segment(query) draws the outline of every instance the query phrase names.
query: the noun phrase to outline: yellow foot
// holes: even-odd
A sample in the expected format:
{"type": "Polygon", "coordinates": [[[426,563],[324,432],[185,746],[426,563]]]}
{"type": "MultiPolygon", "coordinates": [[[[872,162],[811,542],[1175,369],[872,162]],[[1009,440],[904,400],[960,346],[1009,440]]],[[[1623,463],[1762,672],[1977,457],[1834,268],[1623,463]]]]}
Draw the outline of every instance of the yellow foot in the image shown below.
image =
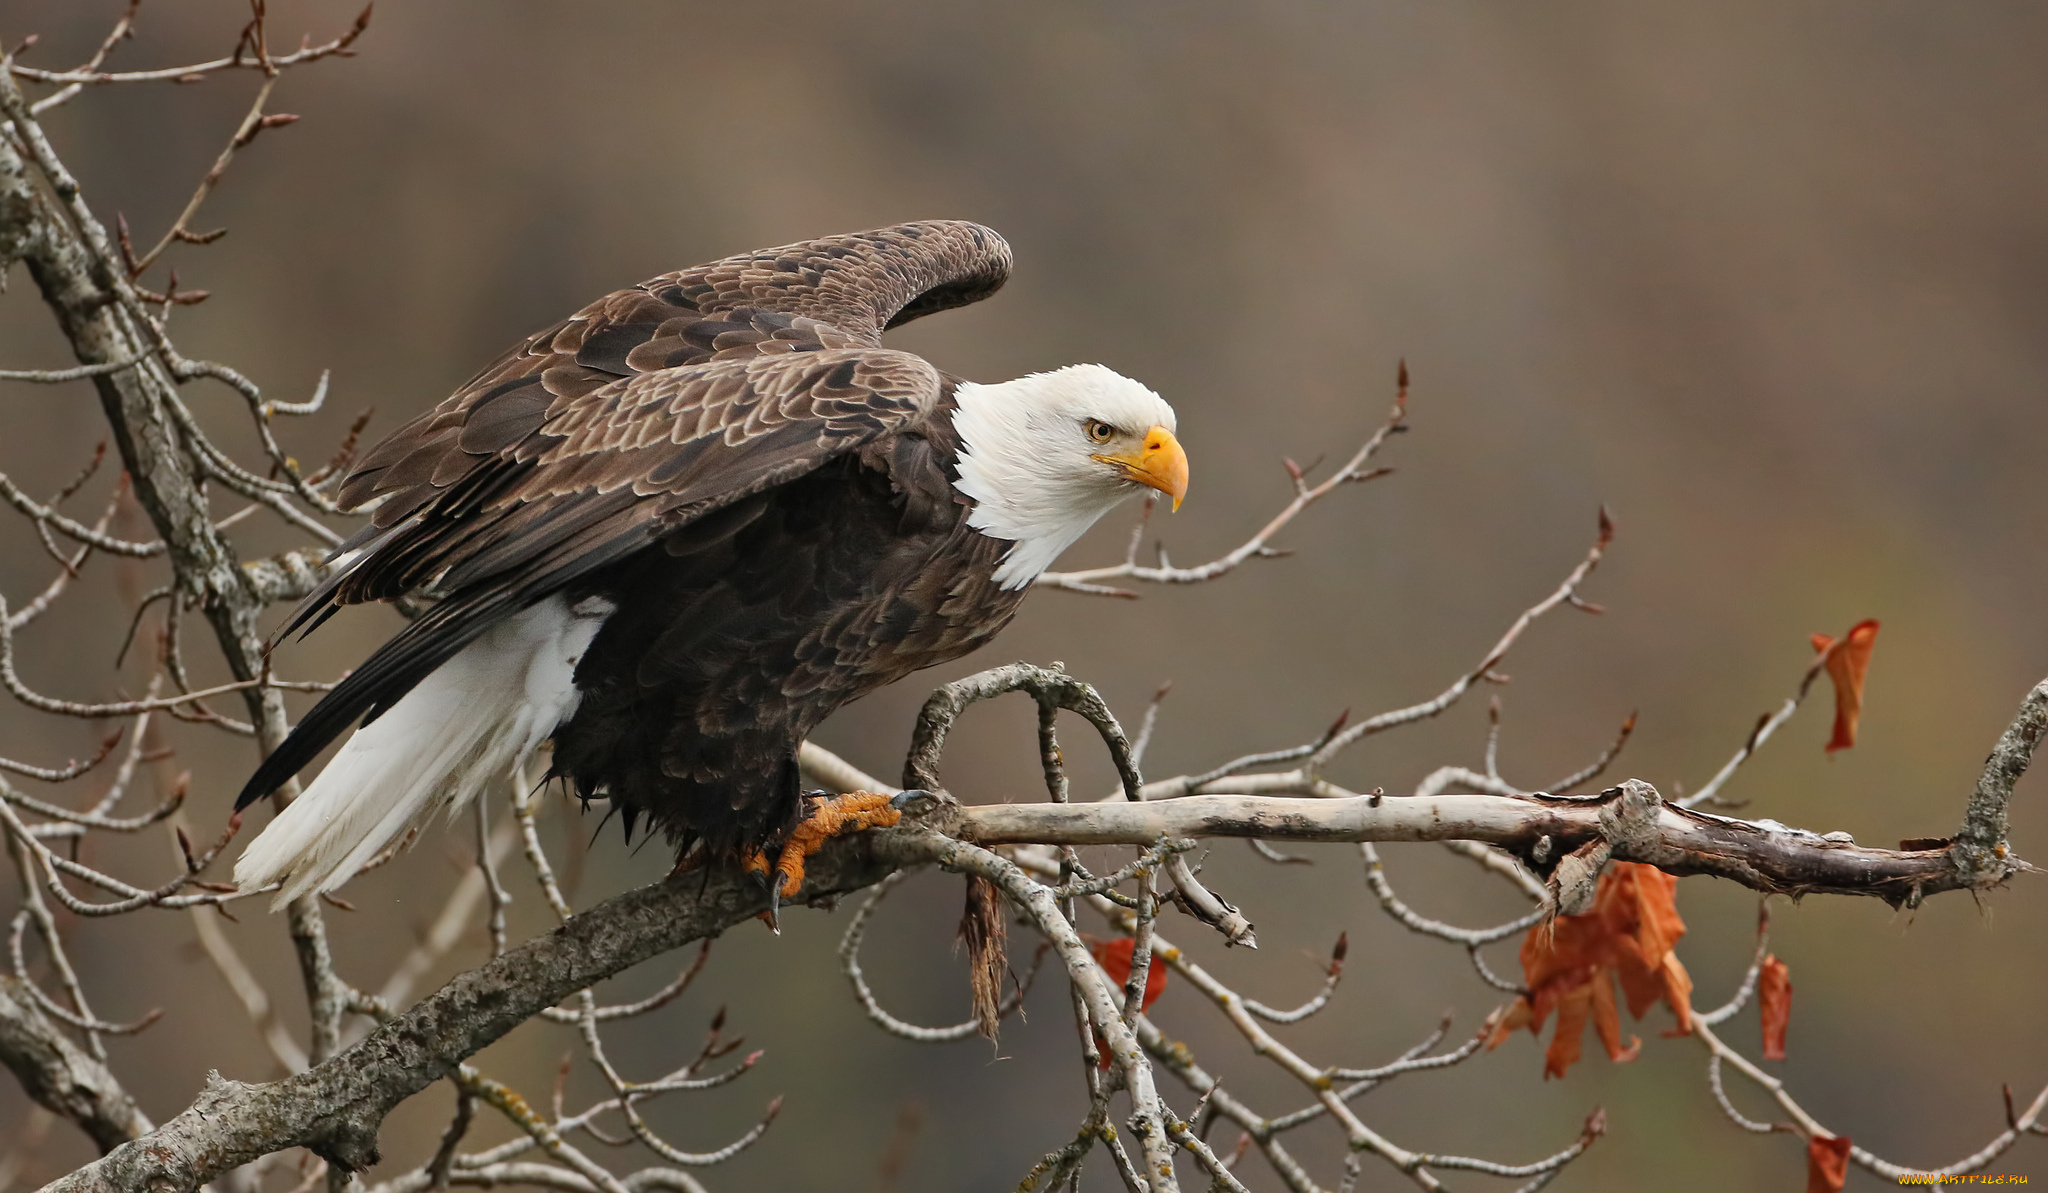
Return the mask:
{"type": "MultiPolygon", "coordinates": [[[[901,821],[902,812],[892,805],[892,795],[854,791],[843,795],[807,798],[804,818],[783,845],[773,869],[777,879],[775,892],[779,899],[791,898],[799,891],[804,878],[806,860],[833,837],[870,828],[892,827],[901,821]]],[[[765,856],[757,856],[765,869],[765,856]]],[[[750,858],[749,869],[755,868],[750,858]]]]}
{"type": "Polygon", "coordinates": [[[836,836],[872,828],[892,827],[901,821],[902,813],[889,794],[855,792],[836,796],[807,797],[804,801],[804,817],[782,846],[772,867],[765,852],[750,852],[742,859],[745,871],[761,879],[770,889],[771,907],[764,917],[773,927],[781,900],[794,897],[802,886],[807,858],[836,836]]]}

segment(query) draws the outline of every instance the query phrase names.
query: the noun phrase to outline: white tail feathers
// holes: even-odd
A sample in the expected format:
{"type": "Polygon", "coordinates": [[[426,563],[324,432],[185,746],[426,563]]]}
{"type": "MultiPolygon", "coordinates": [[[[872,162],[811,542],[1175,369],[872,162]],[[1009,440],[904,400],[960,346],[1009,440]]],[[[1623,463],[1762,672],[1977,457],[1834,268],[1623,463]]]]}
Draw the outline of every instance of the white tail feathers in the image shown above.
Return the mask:
{"type": "Polygon", "coordinates": [[[451,816],[480,791],[504,778],[574,712],[581,696],[573,682],[574,669],[613,606],[595,597],[571,607],[564,596],[555,594],[493,627],[424,679],[373,722],[358,729],[314,781],[256,837],[236,862],[235,881],[246,890],[284,880],[272,910],[301,895],[337,889],[408,829],[445,808],[451,816]]]}

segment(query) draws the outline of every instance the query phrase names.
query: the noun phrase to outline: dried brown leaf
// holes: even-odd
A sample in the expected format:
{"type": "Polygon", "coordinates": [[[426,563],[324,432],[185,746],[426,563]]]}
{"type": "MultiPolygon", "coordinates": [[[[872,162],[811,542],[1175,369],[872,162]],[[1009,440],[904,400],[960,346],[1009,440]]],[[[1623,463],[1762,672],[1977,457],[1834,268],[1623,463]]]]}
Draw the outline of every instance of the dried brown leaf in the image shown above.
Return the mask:
{"type": "Polygon", "coordinates": [[[1789,980],[1789,967],[1773,955],[1767,955],[1762,965],[1758,993],[1761,1016],[1764,1058],[1771,1060],[1784,1060],[1786,1055],[1785,1045],[1793,988],[1789,980]]]}
{"type": "Polygon", "coordinates": [[[1519,1027],[1540,1035],[1553,1009],[1558,1013],[1558,1026],[1546,1054],[1545,1075],[1562,1077],[1580,1056],[1583,1031],[1590,1022],[1611,1059],[1623,1063],[1637,1056],[1641,1042],[1633,1036],[1624,1045],[1613,984],[1619,982],[1633,1018],[1640,1019],[1657,1001],[1667,1004],[1676,1016],[1680,1035],[1690,1030],[1690,978],[1673,949],[1686,930],[1675,908],[1676,878],[1647,865],[1616,863],[1603,874],[1591,908],[1582,915],[1561,916],[1531,929],[1520,951],[1528,994],[1517,998],[1490,1036],[1487,1047],[1495,1047],[1519,1027]]]}
{"type": "Polygon", "coordinates": [[[1839,1193],[1844,1187],[1851,1142],[1847,1137],[1836,1136],[1823,1138],[1816,1136],[1808,1140],[1808,1176],[1807,1193],[1839,1193]]]}
{"type": "Polygon", "coordinates": [[[1824,655],[1826,669],[1834,686],[1836,698],[1836,714],[1832,736],[1825,749],[1829,754],[1854,746],[1862,707],[1864,683],[1879,624],[1876,620],[1865,620],[1852,627],[1844,638],[1838,641],[1823,634],[1811,635],[1813,647],[1824,655]]]}

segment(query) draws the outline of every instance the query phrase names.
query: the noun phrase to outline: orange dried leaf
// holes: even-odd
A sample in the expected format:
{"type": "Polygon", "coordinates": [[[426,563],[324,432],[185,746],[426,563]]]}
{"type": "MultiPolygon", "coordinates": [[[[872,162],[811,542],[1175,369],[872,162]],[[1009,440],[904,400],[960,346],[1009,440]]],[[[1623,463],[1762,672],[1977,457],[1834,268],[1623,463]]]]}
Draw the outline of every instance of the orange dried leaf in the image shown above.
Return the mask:
{"type": "MultiPolygon", "coordinates": [[[[1113,940],[1096,942],[1090,945],[1090,951],[1112,981],[1120,988],[1127,986],[1136,941],[1128,936],[1113,940]]],[[[1167,966],[1155,951],[1150,958],[1140,1011],[1150,1007],[1162,993],[1167,981],[1167,966]]]]}
{"type": "Polygon", "coordinates": [[[1545,1076],[1563,1076],[1581,1054],[1581,1038],[1588,1022],[1594,1027],[1611,1059],[1621,1063],[1635,1058],[1641,1043],[1635,1037],[1624,1046],[1613,984],[1619,980],[1633,1017],[1640,1019],[1654,1003],[1663,1002],[1673,1010],[1681,1034],[1690,1031],[1690,978],[1672,950],[1686,929],[1675,908],[1676,878],[1647,865],[1616,863],[1603,875],[1591,909],[1583,915],[1559,917],[1531,929],[1520,951],[1528,994],[1518,998],[1489,1036],[1488,1047],[1496,1047],[1516,1028],[1525,1027],[1539,1037],[1553,1008],[1559,1013],[1556,1032],[1546,1054],[1545,1076]]]}
{"type": "Polygon", "coordinates": [[[1621,1028],[1612,984],[1602,976],[1591,983],[1591,1004],[1593,1024],[1611,1060],[1620,1063],[1631,1061],[1640,1053],[1640,1039],[1631,1035],[1628,1046],[1621,1043],[1621,1028]]]}
{"type": "Polygon", "coordinates": [[[1517,1029],[1530,1027],[1533,1035],[1539,1029],[1533,1026],[1533,1006],[1526,997],[1518,996],[1495,1025],[1489,1036],[1486,1046],[1489,1051],[1495,1049],[1517,1029]]]}
{"type": "MultiPolygon", "coordinates": [[[[1108,941],[1091,941],[1088,948],[1105,973],[1120,990],[1128,984],[1135,945],[1135,938],[1124,937],[1108,941]]],[[[1141,1003],[1141,1013],[1155,1002],[1165,987],[1168,967],[1155,951],[1149,960],[1146,984],[1141,1003]]],[[[1093,1034],[1099,1057],[1098,1067],[1105,1070],[1110,1066],[1109,1046],[1099,1032],[1093,1034]]]]}
{"type": "Polygon", "coordinates": [[[1808,1178],[1807,1193],[1839,1193],[1844,1187],[1851,1143],[1847,1137],[1836,1136],[1827,1138],[1811,1137],[1808,1144],[1808,1178]]]}
{"type": "Polygon", "coordinates": [[[1674,1030],[1665,1034],[1679,1036],[1690,1035],[1692,1031],[1690,997],[1693,986],[1688,972],[1673,951],[1666,955],[1660,974],[1663,984],[1661,998],[1673,1011],[1676,1022],[1674,1030]]]}
{"type": "MultiPolygon", "coordinates": [[[[1589,982],[1564,993],[1557,1003],[1558,1019],[1555,1033],[1545,1055],[1544,1079],[1563,1076],[1580,1057],[1583,1031],[1591,1012],[1595,983],[1589,982]]],[[[1609,1008],[1611,1014],[1612,1002],[1610,993],[1609,1008]]]]}
{"type": "Polygon", "coordinates": [[[1604,875],[1591,913],[1602,921],[1611,939],[1615,967],[1633,1017],[1640,1019],[1655,1002],[1663,1001],[1674,1010],[1681,1034],[1690,1031],[1689,1004],[1691,980],[1673,952],[1686,927],[1674,907],[1678,878],[1647,865],[1619,862],[1604,875]]]}
{"type": "Polygon", "coordinates": [[[1784,1060],[1786,1055],[1785,1045],[1793,988],[1789,980],[1789,967],[1773,955],[1767,955],[1763,962],[1759,980],[1758,998],[1761,1015],[1764,1058],[1771,1060],[1784,1060]]]}
{"type": "Polygon", "coordinates": [[[1814,648],[1824,656],[1825,666],[1835,689],[1836,713],[1832,736],[1825,749],[1828,754],[1854,746],[1862,705],[1864,684],[1879,623],[1873,619],[1857,623],[1839,643],[1825,634],[1813,634],[1811,638],[1814,648]]]}

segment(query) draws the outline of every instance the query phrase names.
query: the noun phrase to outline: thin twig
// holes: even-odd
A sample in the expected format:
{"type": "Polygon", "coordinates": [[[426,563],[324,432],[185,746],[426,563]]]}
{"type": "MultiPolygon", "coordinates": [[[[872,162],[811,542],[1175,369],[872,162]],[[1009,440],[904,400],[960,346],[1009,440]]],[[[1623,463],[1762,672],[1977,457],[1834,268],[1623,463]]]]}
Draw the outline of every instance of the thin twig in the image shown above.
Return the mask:
{"type": "Polygon", "coordinates": [[[1229,573],[1249,559],[1285,554],[1269,545],[1272,539],[1304,510],[1345,484],[1372,480],[1391,471],[1365,467],[1390,435],[1406,430],[1406,373],[1404,364],[1396,401],[1386,420],[1347,463],[1311,488],[1289,461],[1295,491],[1292,500],[1261,529],[1237,548],[1206,564],[1187,569],[1168,566],[1162,557],[1159,567],[1148,567],[1135,562],[1137,535],[1123,564],[1072,572],[1046,572],[1036,577],[1036,585],[1097,595],[1132,596],[1136,594],[1109,586],[1108,581],[1128,579],[1151,583],[1188,584],[1208,581],[1229,573]]]}
{"type": "MultiPolygon", "coordinates": [[[[347,56],[353,43],[367,29],[372,9],[367,5],[347,31],[329,42],[261,60],[247,55],[239,44],[235,53],[227,57],[180,66],[138,71],[107,72],[96,69],[105,56],[104,50],[85,66],[71,71],[49,71],[9,62],[9,68],[16,77],[40,83],[65,85],[66,89],[37,102],[34,110],[37,115],[71,98],[81,87],[151,82],[187,83],[211,74],[238,69],[274,71],[334,56],[347,56]]],[[[117,35],[108,39],[107,49],[128,31],[117,25],[117,35]]],[[[133,7],[122,19],[124,25],[132,22],[133,7]]]]}

